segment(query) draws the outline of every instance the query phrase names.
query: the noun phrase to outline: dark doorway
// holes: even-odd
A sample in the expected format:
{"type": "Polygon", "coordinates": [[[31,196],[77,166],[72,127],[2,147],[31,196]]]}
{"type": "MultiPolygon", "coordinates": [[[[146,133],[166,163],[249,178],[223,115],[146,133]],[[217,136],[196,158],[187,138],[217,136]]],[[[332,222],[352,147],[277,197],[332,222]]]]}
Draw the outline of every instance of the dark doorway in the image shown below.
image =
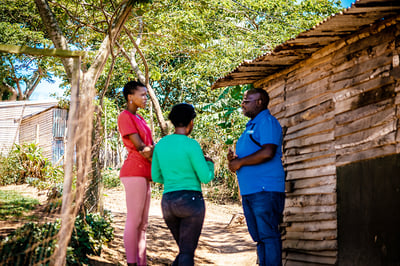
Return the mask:
{"type": "Polygon", "coordinates": [[[338,250],[339,248],[338,261],[338,265],[400,265],[400,154],[389,156],[359,162],[337,168],[338,215],[338,250]]]}

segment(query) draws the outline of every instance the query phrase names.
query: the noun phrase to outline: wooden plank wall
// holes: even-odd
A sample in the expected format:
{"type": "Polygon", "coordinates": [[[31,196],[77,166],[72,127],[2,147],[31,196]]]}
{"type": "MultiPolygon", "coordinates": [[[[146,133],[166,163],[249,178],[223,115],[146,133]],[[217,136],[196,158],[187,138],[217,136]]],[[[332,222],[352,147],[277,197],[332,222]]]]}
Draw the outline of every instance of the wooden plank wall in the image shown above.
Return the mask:
{"type": "Polygon", "coordinates": [[[52,158],[53,131],[53,113],[55,109],[52,108],[50,109],[22,120],[20,130],[19,143],[28,143],[37,142],[39,147],[41,147],[43,156],[51,160],[52,158]]]}
{"type": "Polygon", "coordinates": [[[400,102],[400,84],[392,74],[398,61],[400,41],[399,27],[395,25],[388,28],[378,30],[372,27],[370,32],[363,32],[346,40],[340,40],[341,44],[335,44],[317,53],[310,59],[300,64],[287,74],[283,75],[275,74],[273,78],[264,80],[261,86],[269,92],[271,99],[270,110],[280,121],[286,132],[284,139],[284,161],[287,177],[288,188],[284,214],[284,229],[283,244],[284,265],[302,265],[317,264],[332,265],[337,263],[337,232],[336,167],[353,162],[391,154],[400,153],[400,134],[399,130],[400,102]]]}

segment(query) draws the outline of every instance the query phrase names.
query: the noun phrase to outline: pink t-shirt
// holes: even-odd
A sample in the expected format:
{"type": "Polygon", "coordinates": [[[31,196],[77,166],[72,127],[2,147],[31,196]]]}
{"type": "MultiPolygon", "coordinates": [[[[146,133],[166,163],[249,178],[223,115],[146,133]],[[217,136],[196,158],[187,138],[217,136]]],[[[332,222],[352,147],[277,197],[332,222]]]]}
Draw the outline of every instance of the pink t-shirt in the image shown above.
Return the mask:
{"type": "Polygon", "coordinates": [[[132,142],[129,138],[129,135],[136,133],[138,134],[143,142],[146,146],[153,145],[153,143],[151,131],[144,119],[139,115],[135,115],[125,109],[123,112],[121,112],[118,118],[118,128],[122,138],[124,144],[128,152],[128,156],[123,165],[120,171],[120,177],[138,176],[145,177],[151,180],[151,163],[138,152],[136,148],[132,142]]]}

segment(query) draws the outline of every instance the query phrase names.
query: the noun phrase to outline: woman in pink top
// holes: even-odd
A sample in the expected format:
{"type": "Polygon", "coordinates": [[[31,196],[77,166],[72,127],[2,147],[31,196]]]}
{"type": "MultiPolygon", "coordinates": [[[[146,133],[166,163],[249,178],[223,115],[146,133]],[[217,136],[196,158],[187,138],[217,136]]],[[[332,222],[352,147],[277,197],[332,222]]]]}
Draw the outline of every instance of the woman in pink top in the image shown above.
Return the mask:
{"type": "Polygon", "coordinates": [[[124,244],[126,252],[127,262],[129,266],[136,265],[146,265],[146,230],[148,219],[151,192],[150,188],[151,172],[151,160],[153,149],[153,143],[151,131],[144,119],[136,113],[139,108],[145,108],[147,101],[147,90],[145,86],[139,82],[131,81],[124,85],[123,94],[127,102],[127,108],[118,116],[118,128],[125,146],[128,152],[128,156],[125,161],[120,171],[120,178],[125,188],[127,211],[127,215],[124,233],[124,244]]]}

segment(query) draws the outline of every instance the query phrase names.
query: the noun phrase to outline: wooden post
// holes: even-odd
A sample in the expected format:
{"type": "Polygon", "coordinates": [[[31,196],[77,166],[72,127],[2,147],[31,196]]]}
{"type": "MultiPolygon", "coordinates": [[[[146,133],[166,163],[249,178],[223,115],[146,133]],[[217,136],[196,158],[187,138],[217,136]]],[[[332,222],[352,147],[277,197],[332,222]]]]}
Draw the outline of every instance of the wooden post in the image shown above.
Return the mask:
{"type": "MultiPolygon", "coordinates": [[[[71,100],[68,123],[68,132],[65,159],[63,195],[61,214],[61,227],[58,236],[58,246],[51,258],[50,265],[65,265],[66,261],[66,253],[73,227],[72,225],[75,221],[76,210],[82,199],[82,195],[81,194],[73,207],[74,194],[72,196],[73,165],[74,167],[75,153],[77,140],[76,136],[76,132],[78,128],[79,120],[80,94],[79,84],[81,68],[80,70],[81,58],[85,57],[85,52],[79,51],[74,51],[55,49],[38,49],[29,47],[21,46],[0,44],[0,52],[10,53],[61,57],[73,58],[73,73],[71,83],[71,100]]],[[[90,154],[90,150],[84,152],[90,154]]]]}
{"type": "Polygon", "coordinates": [[[76,131],[78,126],[79,102],[79,91],[80,69],[80,57],[73,59],[73,74],[71,82],[71,99],[68,122],[67,129],[68,127],[67,143],[66,147],[65,160],[63,192],[62,206],[61,209],[61,227],[58,236],[58,246],[53,255],[52,265],[65,265],[66,261],[66,253],[71,234],[73,228],[70,224],[75,222],[75,216],[71,214],[74,212],[72,206],[73,200],[72,189],[73,171],[76,143],[76,131]]]}

